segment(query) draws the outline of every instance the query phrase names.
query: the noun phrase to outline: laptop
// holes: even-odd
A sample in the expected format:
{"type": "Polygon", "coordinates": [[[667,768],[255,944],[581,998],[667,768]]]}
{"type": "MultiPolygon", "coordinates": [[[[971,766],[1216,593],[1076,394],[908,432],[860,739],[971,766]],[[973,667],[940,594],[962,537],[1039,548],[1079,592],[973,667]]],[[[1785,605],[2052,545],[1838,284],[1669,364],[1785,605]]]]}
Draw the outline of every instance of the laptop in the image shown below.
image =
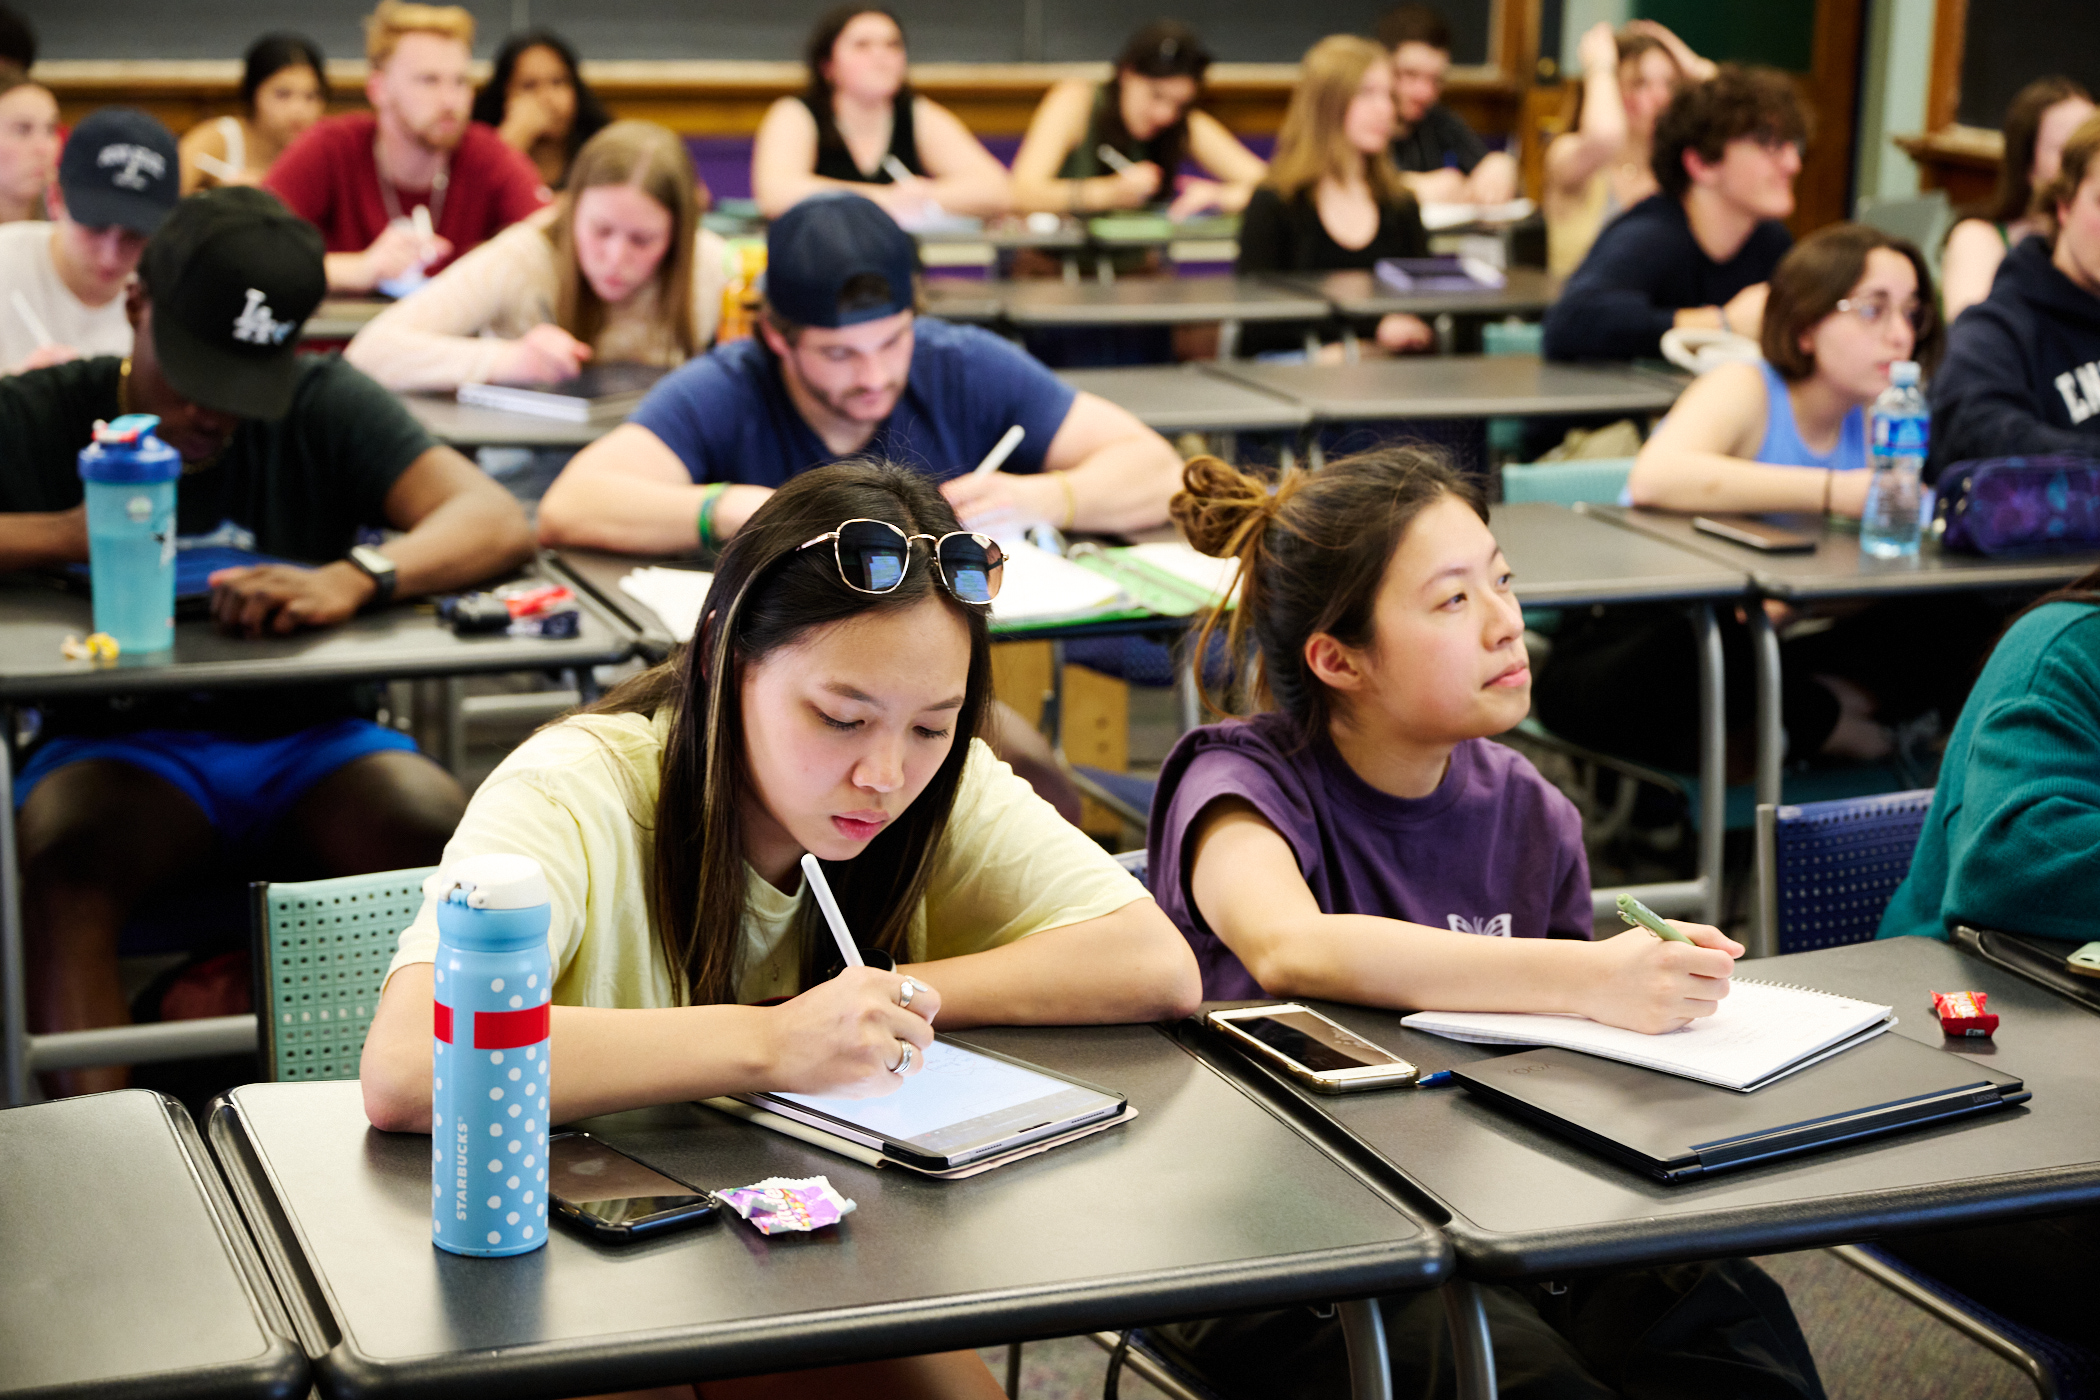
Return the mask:
{"type": "Polygon", "coordinates": [[[2001,1111],[2032,1096],[2019,1078],[1980,1066],[1969,1058],[1888,1033],[1747,1094],[1566,1049],[1546,1048],[1480,1061],[1453,1070],[1468,1092],[1661,1181],[1680,1182],[1933,1123],[2001,1111]]]}

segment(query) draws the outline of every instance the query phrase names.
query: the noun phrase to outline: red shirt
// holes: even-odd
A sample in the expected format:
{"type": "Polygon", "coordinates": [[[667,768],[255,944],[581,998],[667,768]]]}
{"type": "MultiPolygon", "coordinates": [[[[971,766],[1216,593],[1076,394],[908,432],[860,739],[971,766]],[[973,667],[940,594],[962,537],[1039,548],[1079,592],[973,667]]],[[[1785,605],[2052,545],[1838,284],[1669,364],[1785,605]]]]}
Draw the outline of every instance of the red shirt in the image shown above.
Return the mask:
{"type": "MultiPolygon", "coordinates": [[[[264,183],[294,212],[319,227],[329,253],[364,251],[386,228],[390,219],[380,188],[375,156],[376,116],[368,112],[326,117],[303,133],[272,167],[264,183]]],[[[397,208],[406,215],[418,204],[430,206],[435,217],[435,232],[451,242],[456,257],[550,202],[551,197],[529,159],[502,142],[492,127],[471,122],[450,158],[448,187],[439,210],[431,191],[393,188],[397,208]]]]}

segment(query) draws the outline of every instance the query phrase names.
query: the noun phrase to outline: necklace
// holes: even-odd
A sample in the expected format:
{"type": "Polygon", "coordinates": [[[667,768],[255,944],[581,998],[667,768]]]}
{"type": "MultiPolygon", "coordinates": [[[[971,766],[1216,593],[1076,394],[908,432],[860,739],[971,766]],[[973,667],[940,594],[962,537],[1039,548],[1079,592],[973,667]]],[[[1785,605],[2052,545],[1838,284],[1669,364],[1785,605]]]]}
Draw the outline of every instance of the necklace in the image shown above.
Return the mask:
{"type": "MultiPolygon", "coordinates": [[[[405,219],[395,188],[385,173],[381,155],[380,139],[375,130],[373,149],[376,176],[384,209],[390,224],[405,219]]],[[[442,159],[432,181],[428,203],[430,220],[433,228],[441,221],[449,182],[449,155],[442,159]]]]}

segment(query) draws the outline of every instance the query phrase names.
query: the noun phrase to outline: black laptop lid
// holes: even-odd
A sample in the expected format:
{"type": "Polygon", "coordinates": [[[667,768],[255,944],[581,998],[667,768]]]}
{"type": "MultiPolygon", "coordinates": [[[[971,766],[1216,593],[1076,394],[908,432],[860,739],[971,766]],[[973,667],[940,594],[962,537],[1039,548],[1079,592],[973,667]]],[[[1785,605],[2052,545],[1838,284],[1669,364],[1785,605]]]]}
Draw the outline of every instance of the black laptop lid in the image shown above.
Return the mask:
{"type": "Polygon", "coordinates": [[[1654,1176],[1676,1179],[1797,1153],[1950,1117],[1994,1110],[2029,1097],[2020,1080],[1953,1053],[1889,1032],[1748,1094],[1572,1051],[1547,1048],[1481,1061],[1456,1069],[1455,1075],[1468,1089],[1654,1176]]]}

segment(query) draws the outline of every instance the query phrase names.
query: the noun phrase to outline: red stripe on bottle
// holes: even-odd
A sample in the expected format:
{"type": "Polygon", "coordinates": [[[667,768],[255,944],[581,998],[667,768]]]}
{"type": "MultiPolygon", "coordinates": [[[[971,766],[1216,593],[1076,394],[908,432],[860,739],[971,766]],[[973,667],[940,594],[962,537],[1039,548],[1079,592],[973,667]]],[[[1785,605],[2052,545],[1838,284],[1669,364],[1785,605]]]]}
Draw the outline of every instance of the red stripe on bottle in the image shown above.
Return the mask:
{"type": "Polygon", "coordinates": [[[474,1047],[478,1049],[507,1049],[534,1045],[549,1038],[550,1029],[550,1007],[543,1005],[504,1012],[477,1012],[474,1016],[474,1047]]]}
{"type": "Polygon", "coordinates": [[[443,1003],[434,1002],[434,1034],[437,1040],[450,1044],[454,1043],[453,1016],[453,1008],[443,1003]]]}

